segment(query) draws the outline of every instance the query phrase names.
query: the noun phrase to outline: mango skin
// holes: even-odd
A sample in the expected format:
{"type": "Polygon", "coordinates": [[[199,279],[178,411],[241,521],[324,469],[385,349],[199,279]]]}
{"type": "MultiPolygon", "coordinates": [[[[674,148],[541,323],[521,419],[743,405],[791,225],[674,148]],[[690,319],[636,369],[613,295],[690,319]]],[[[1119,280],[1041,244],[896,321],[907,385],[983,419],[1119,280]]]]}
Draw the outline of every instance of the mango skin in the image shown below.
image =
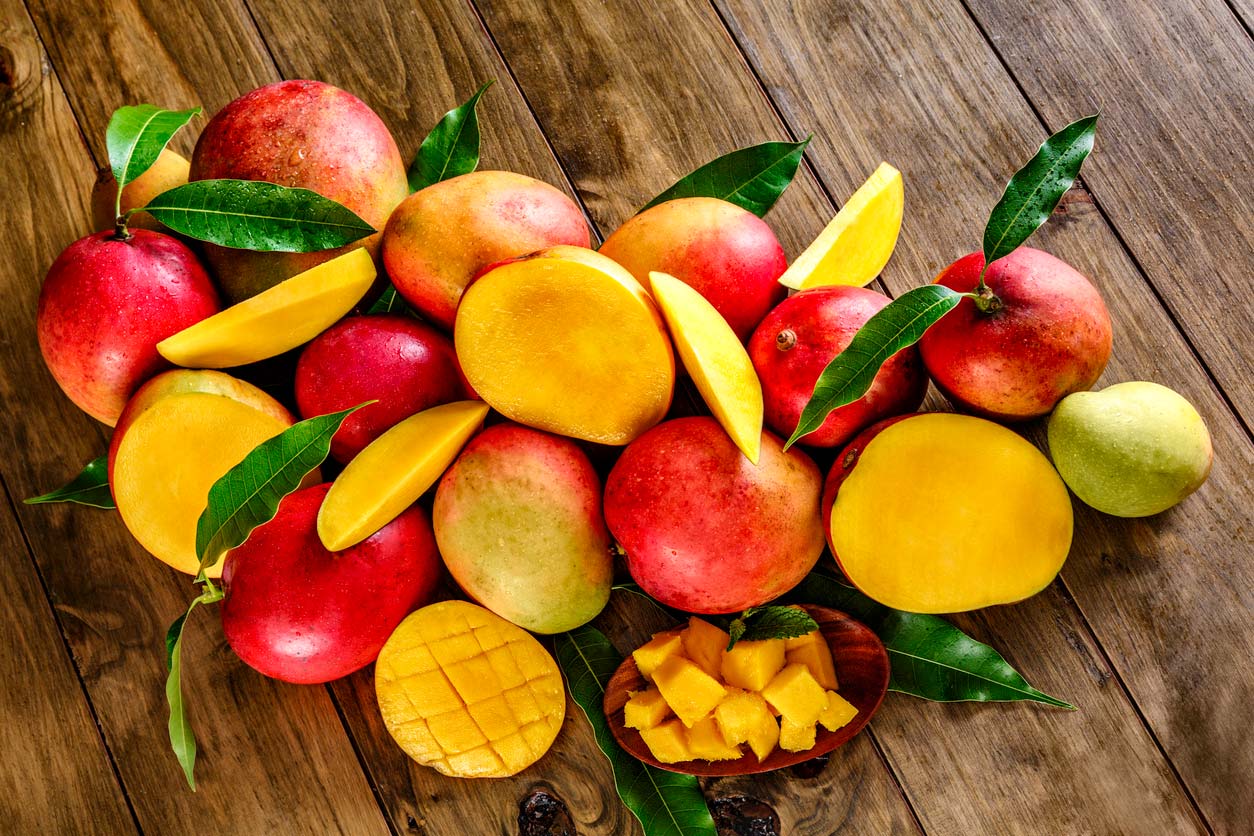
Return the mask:
{"type": "Polygon", "coordinates": [[[701,416],[664,421],[628,445],[606,480],[605,515],[610,530],[625,551],[631,576],[647,591],[664,604],[692,613],[731,613],[768,602],[792,588],[813,568],[824,548],[824,534],[818,510],[822,478],[814,462],[796,447],[784,454],[780,438],[764,431],[758,465],[752,465],[713,418],[701,416]]]}
{"type": "MultiPolygon", "coordinates": [[[[406,170],[398,148],[384,123],[364,102],[347,92],[318,81],[292,80],[270,84],[247,93],[224,106],[206,126],[192,153],[190,181],[225,178],[256,180],[309,189],[346,206],[377,230],[382,230],[392,211],[408,194],[406,170]]],[[[342,248],[310,253],[260,253],[205,244],[204,252],[226,296],[236,303],[354,247],[365,246],[376,257],[381,235],[377,233],[342,248]]]]}
{"type": "MultiPolygon", "coordinates": [[[[165,147],[151,167],[124,187],[120,209],[123,214],[132,209],[141,208],[159,194],[188,182],[190,164],[188,159],[165,147]]],[[[117,191],[116,180],[110,167],[100,169],[91,194],[91,203],[93,226],[98,230],[113,229],[116,217],[114,213],[117,191]]],[[[167,233],[171,231],[146,212],[138,212],[127,220],[128,227],[167,233]]]]}
{"type": "Polygon", "coordinates": [[[437,542],[449,572],[468,595],[498,615],[530,631],[547,634],[567,631],[587,622],[599,614],[608,601],[612,579],[611,543],[601,512],[601,486],[592,465],[579,446],[571,440],[514,424],[500,424],[484,430],[467,445],[439,483],[432,512],[437,542]]]}

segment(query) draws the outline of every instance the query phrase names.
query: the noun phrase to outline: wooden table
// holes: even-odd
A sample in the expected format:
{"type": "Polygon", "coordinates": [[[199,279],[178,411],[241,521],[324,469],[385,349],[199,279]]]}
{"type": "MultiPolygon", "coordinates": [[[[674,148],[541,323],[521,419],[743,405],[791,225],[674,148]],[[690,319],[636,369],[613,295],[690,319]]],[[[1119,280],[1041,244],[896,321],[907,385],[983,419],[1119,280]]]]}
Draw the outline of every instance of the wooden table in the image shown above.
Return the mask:
{"type": "MultiPolygon", "coordinates": [[[[284,77],[320,78],[358,93],[390,124],[407,158],[439,116],[490,77],[500,81],[481,102],[485,164],[545,178],[576,195],[602,237],[681,173],[736,146],[815,133],[803,171],[768,219],[795,256],[882,158],[905,172],[908,196],[904,235],[882,281],[890,294],[920,284],[977,243],[983,221],[1008,176],[1052,129],[1101,108],[1098,149],[1052,223],[1033,240],[1094,278],[1115,318],[1115,352],[1102,383],[1151,378],[1185,393],[1208,421],[1218,456],[1209,484],[1175,510],[1143,521],[1106,518],[1077,503],[1077,541],[1059,582],[1028,602],[955,618],[962,627],[997,648],[1036,685],[1081,707],[1072,713],[1029,705],[938,705],[892,694],[870,727],[811,780],[785,774],[710,783],[710,798],[744,792],[773,804],[787,834],[922,832],[930,834],[1254,833],[1254,646],[1252,276],[1254,268],[1254,4],[1247,0],[779,0],[553,0],[351,0],[0,0],[0,165],[8,204],[0,234],[4,426],[0,470],[7,502],[0,513],[0,832],[516,834],[519,798],[536,785],[553,789],[584,836],[640,832],[613,793],[609,769],[574,704],[556,748],[515,780],[450,781],[409,762],[382,731],[367,671],[326,688],[289,686],[263,679],[232,656],[213,617],[201,612],[185,653],[186,689],[201,739],[198,793],[188,792],[166,741],[161,635],[191,596],[188,581],[142,553],[114,514],[69,506],[26,507],[19,500],[55,485],[105,449],[108,433],[63,398],[38,357],[33,322],[40,279],[59,249],[89,230],[87,198],[112,109],[127,102],[215,110],[247,89],[284,77]]],[[[652,625],[616,603],[610,616],[639,633],[652,625]]],[[[203,116],[175,145],[188,153],[203,116]]]]}

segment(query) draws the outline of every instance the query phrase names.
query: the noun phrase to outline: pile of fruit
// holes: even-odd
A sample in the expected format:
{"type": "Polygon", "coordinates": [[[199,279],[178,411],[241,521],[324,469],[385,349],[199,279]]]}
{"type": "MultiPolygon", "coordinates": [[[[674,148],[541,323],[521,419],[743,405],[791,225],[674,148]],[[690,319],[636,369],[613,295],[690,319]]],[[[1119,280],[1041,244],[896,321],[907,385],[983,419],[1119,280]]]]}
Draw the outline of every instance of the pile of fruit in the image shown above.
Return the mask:
{"type": "MultiPolygon", "coordinates": [[[[541,758],[559,732],[565,709],[561,675],[541,636],[581,629],[605,608],[617,573],[670,610],[715,616],[657,636],[633,655],[649,686],[629,697],[621,721],[662,763],[766,759],[773,750],[810,751],[818,728],[839,729],[861,712],[842,697],[831,649],[813,625],[775,602],[808,577],[828,547],[845,579],[873,601],[906,613],[949,613],[1022,600],[1049,585],[1069,553],[1073,521],[1067,484],[1086,502],[1115,515],[1157,514],[1205,480],[1212,451],[1200,417],[1180,396],[1151,383],[1128,383],[1090,394],[1111,353],[1112,325],[1100,294],[1078,270],[1022,243],[1048,216],[1093,145],[1094,118],[1066,127],[1014,178],[990,219],[983,247],[895,301],[867,287],[887,264],[902,225],[903,176],[884,163],[791,265],[764,215],[796,171],[805,144],[768,143],[720,158],[679,182],[595,247],[581,208],[559,189],[517,173],[478,170],[477,95],[439,122],[408,169],[383,122],[354,95],[316,81],[285,81],[235,99],[206,124],[189,162],[164,146],[198,112],[122,107],[109,125],[110,168],[92,194],[98,232],[71,244],[50,268],[38,302],[38,341],[52,375],[76,405],[115,429],[106,459],[40,501],[77,500],[113,508],[146,551],[196,580],[196,604],[217,603],[230,648],[260,673],[295,683],[326,683],[374,663],[379,707],[389,731],[412,758],[452,776],[511,776],[541,758]],[[1048,431],[1054,463],[1005,424],[1051,414],[1048,431]],[[961,413],[918,412],[930,379],[961,413]]],[[[190,783],[195,751],[177,677],[184,616],[168,635],[172,742],[190,783]]]]}

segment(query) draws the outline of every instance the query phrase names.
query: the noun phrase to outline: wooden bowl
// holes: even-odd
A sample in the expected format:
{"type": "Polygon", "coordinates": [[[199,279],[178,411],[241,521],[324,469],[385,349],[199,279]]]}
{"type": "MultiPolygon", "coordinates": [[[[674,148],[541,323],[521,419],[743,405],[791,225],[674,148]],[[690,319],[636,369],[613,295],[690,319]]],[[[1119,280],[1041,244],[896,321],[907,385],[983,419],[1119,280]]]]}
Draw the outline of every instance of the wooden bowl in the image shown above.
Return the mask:
{"type": "Polygon", "coordinates": [[[624,707],[629,697],[628,691],[640,691],[648,686],[630,656],[619,666],[607,685],[603,705],[614,739],[630,754],[648,765],[669,771],[701,776],[725,776],[761,773],[795,765],[832,751],[858,734],[879,707],[886,693],[889,679],[889,661],[883,644],[869,628],[839,611],[815,605],[801,605],[819,625],[831,651],[839,685],[838,693],[858,709],[856,717],[834,733],[818,726],[815,746],[803,752],[790,752],[777,748],[761,763],[751,751],[736,760],[716,761],[696,760],[664,764],[655,759],[638,732],[624,725],[624,707]]]}

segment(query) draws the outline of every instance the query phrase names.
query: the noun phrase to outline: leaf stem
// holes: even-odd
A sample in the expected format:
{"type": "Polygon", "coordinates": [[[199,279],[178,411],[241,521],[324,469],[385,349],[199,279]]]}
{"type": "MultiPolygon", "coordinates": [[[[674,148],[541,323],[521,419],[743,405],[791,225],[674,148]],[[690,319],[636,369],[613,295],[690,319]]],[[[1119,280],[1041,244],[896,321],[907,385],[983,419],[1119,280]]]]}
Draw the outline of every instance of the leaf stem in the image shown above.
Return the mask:
{"type": "Polygon", "coordinates": [[[971,299],[982,314],[992,314],[1001,310],[1004,306],[1001,300],[983,281],[982,276],[974,292],[961,294],[966,298],[971,299]]]}
{"type": "Polygon", "coordinates": [[[119,206],[119,210],[115,217],[115,223],[113,239],[120,241],[126,241],[130,240],[132,236],[127,225],[127,220],[130,213],[122,214],[119,206]]]}

